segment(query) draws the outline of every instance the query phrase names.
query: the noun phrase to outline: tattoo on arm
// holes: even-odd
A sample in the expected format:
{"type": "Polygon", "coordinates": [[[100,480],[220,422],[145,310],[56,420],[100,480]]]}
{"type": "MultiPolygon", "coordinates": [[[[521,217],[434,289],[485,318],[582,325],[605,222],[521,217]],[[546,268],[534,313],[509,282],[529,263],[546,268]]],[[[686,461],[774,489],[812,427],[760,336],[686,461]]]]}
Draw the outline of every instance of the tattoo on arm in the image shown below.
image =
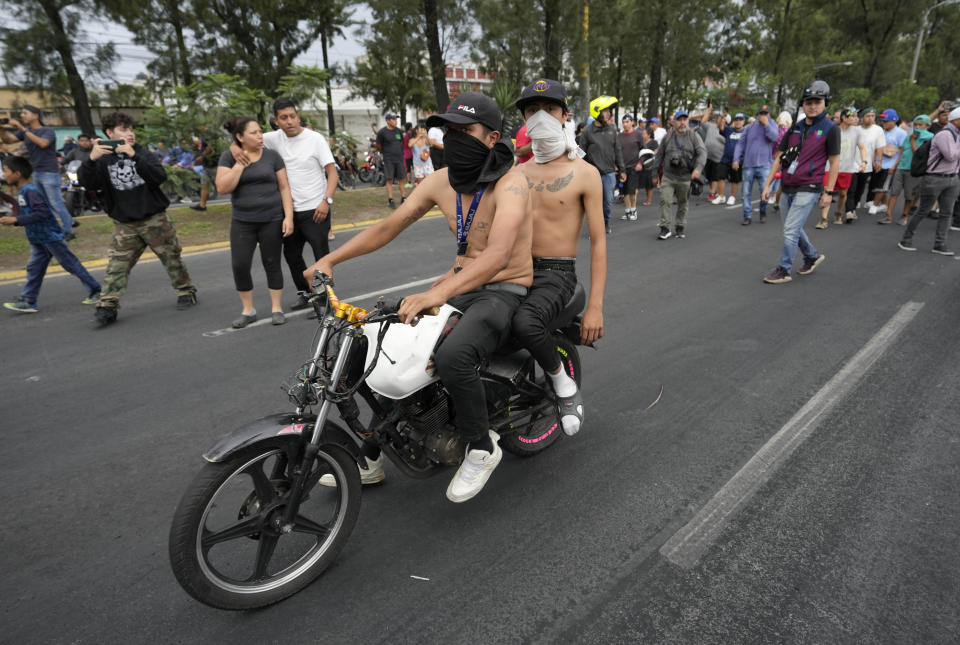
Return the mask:
{"type": "MultiPolygon", "coordinates": [[[[546,185],[546,189],[550,192],[558,192],[570,184],[574,176],[574,171],[572,171],[566,176],[558,179],[546,185]]],[[[541,190],[539,186],[537,190],[541,190]]]]}
{"type": "Polygon", "coordinates": [[[402,222],[404,226],[408,226],[420,219],[427,211],[427,209],[423,207],[418,207],[414,209],[414,212],[404,218],[402,222]]]}
{"type": "Polygon", "coordinates": [[[528,193],[528,188],[516,183],[512,183],[505,188],[505,192],[514,193],[519,195],[523,197],[526,197],[528,193]]]}

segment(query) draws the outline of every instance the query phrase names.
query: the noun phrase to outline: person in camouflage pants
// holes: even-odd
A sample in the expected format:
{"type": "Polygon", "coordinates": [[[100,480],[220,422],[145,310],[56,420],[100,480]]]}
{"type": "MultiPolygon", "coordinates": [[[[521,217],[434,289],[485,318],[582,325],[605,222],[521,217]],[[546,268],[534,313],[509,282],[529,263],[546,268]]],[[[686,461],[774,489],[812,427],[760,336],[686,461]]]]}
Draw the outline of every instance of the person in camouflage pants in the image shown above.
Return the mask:
{"type": "Polygon", "coordinates": [[[129,274],[147,246],[151,248],[164,265],[178,294],[177,309],[189,309],[197,304],[196,290],[181,259],[181,247],[175,230],[166,212],[170,202],[161,187],[168,175],[158,158],[137,143],[132,118],[124,113],[114,112],[103,116],[102,127],[111,143],[106,144],[97,139],[88,159],[78,169],[79,184],[88,190],[102,191],[108,215],[114,220],[114,231],[110,256],[100,301],[95,313],[96,321],[104,326],[116,322],[120,298],[126,290],[129,274]]]}
{"type": "Polygon", "coordinates": [[[119,300],[126,289],[130,272],[148,245],[158,257],[169,275],[173,288],[177,290],[179,296],[195,297],[196,289],[181,258],[181,246],[175,230],[166,212],[161,212],[140,221],[132,222],[114,222],[113,247],[110,253],[101,295],[101,306],[110,307],[119,307],[119,300]]]}

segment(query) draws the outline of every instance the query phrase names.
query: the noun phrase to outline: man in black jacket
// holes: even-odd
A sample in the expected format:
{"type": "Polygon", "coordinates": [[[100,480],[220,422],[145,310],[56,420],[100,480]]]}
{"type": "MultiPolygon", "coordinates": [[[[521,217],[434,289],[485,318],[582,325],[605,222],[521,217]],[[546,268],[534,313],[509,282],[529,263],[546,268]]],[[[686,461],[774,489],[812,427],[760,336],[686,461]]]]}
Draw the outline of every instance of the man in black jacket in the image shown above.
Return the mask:
{"type": "Polygon", "coordinates": [[[593,123],[585,127],[581,135],[580,144],[585,154],[585,160],[595,166],[600,173],[603,186],[603,214],[607,234],[611,233],[610,217],[618,171],[620,181],[626,181],[626,169],[617,130],[614,124],[611,110],[618,102],[615,97],[602,96],[592,100],[590,106],[591,114],[595,119],[593,123]]]}
{"type": "Polygon", "coordinates": [[[126,288],[129,273],[148,245],[163,264],[178,294],[177,309],[187,309],[197,303],[196,289],[181,258],[181,247],[175,230],[166,212],[169,201],[160,188],[166,177],[166,172],[156,157],[136,143],[132,119],[126,114],[114,111],[103,118],[102,127],[109,140],[123,140],[115,148],[103,145],[97,140],[87,161],[81,165],[78,175],[79,183],[87,189],[103,191],[107,213],[114,221],[113,248],[110,254],[99,305],[96,310],[96,320],[105,325],[116,321],[119,300],[126,288]]]}

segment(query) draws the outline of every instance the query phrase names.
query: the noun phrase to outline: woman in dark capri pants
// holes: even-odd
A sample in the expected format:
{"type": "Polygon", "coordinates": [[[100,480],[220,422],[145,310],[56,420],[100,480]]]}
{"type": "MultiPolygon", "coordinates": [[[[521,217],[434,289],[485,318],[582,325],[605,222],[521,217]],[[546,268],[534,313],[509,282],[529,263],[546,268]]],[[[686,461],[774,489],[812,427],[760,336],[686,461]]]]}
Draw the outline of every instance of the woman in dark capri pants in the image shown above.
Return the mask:
{"type": "Polygon", "coordinates": [[[255,116],[240,116],[225,125],[226,129],[250,159],[248,163],[238,163],[228,149],[220,156],[215,185],[219,194],[231,194],[232,213],[230,234],[231,256],[235,285],[242,304],[241,316],[232,322],[234,328],[243,328],[258,319],[253,303],[253,286],[251,271],[254,252],[258,244],[270,294],[273,325],[279,325],[285,322],[282,306],[283,277],[281,263],[283,238],[293,233],[293,204],[284,163],[278,152],[263,148],[263,134],[255,116]]]}

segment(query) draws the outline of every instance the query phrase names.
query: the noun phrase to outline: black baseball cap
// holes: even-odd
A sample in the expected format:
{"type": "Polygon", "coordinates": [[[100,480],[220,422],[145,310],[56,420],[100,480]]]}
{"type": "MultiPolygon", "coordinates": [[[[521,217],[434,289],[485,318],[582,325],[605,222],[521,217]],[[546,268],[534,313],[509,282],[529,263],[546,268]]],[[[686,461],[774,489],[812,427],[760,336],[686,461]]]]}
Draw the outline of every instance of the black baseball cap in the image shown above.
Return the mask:
{"type": "Polygon", "coordinates": [[[559,104],[566,112],[567,108],[566,92],[563,84],[558,81],[549,79],[538,79],[537,81],[523,88],[520,98],[515,103],[516,107],[522,112],[527,104],[537,101],[545,100],[559,104]]]}
{"type": "Polygon", "coordinates": [[[451,103],[445,113],[431,115],[426,122],[426,127],[441,127],[448,123],[467,125],[473,123],[479,123],[495,131],[502,131],[502,116],[496,103],[489,96],[476,92],[467,92],[459,95],[451,103]]]}

